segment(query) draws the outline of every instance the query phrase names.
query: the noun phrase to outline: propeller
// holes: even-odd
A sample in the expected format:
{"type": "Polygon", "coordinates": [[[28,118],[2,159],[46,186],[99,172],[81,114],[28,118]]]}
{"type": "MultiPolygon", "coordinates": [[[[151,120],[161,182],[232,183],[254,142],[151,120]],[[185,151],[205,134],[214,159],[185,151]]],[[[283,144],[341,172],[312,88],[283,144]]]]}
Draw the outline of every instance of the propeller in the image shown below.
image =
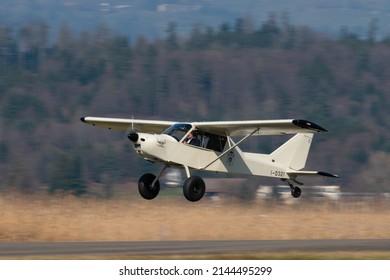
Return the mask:
{"type": "Polygon", "coordinates": [[[132,119],[131,128],[127,133],[127,137],[130,141],[134,142],[134,143],[138,141],[139,137],[135,129],[134,128],[134,123],[133,121],[134,119],[132,115],[132,119]]]}

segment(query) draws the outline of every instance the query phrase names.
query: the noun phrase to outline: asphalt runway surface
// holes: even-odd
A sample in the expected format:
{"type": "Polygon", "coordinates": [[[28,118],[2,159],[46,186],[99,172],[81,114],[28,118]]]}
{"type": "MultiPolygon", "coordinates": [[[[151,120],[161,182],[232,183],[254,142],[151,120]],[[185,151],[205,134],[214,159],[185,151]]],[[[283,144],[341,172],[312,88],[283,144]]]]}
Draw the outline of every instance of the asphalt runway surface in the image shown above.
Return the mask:
{"type": "Polygon", "coordinates": [[[343,239],[341,240],[277,240],[213,241],[151,241],[107,242],[20,242],[0,243],[0,257],[7,257],[49,256],[60,255],[154,255],[182,255],[230,253],[257,252],[288,252],[292,251],[307,252],[352,252],[379,251],[383,252],[390,251],[390,239],[343,239]]]}

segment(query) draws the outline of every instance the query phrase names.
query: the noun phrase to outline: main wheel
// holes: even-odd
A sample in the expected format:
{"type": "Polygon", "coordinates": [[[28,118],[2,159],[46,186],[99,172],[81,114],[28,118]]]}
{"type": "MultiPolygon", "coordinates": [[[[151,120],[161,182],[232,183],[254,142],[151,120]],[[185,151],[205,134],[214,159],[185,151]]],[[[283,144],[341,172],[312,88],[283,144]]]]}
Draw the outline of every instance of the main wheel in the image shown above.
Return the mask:
{"type": "Polygon", "coordinates": [[[301,189],[298,187],[292,187],[291,189],[291,193],[294,198],[298,198],[301,194],[301,189]]]}
{"type": "Polygon", "coordinates": [[[140,194],[144,199],[148,199],[149,200],[153,199],[158,195],[160,188],[160,184],[158,180],[155,183],[153,187],[152,184],[156,177],[155,175],[149,173],[142,175],[139,180],[138,185],[138,189],[140,194]]]}
{"type": "Polygon", "coordinates": [[[183,192],[186,199],[192,202],[196,202],[202,198],[205,192],[205,184],[202,178],[201,178],[197,176],[192,176],[187,179],[186,180],[183,187],[183,192]]]}

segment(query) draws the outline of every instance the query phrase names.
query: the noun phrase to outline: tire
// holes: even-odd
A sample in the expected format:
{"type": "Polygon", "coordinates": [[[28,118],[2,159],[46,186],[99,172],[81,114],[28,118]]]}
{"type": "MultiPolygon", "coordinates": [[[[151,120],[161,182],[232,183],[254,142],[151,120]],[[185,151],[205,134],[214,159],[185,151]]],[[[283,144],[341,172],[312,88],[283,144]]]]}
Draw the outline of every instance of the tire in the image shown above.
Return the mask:
{"type": "Polygon", "coordinates": [[[187,200],[193,202],[199,201],[203,196],[205,192],[205,184],[203,180],[203,179],[197,176],[190,176],[185,182],[183,186],[183,193],[187,200]]]}
{"type": "Polygon", "coordinates": [[[300,197],[301,193],[301,189],[298,187],[292,187],[291,189],[291,193],[294,198],[296,198],[300,197]]]}
{"type": "Polygon", "coordinates": [[[152,188],[152,184],[156,177],[155,175],[149,173],[142,175],[139,180],[138,185],[138,189],[141,196],[145,199],[150,200],[155,198],[158,194],[160,190],[160,184],[158,180],[156,182],[152,188]]]}

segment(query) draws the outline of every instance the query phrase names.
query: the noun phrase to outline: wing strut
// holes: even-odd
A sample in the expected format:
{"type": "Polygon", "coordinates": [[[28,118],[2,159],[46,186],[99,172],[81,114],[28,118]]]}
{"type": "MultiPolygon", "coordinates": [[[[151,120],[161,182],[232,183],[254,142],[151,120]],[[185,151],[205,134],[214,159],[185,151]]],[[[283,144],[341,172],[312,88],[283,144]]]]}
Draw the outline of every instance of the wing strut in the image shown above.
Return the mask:
{"type": "Polygon", "coordinates": [[[232,146],[220,155],[219,156],[204,167],[200,169],[205,169],[222,157],[233,149],[249,137],[260,130],[261,129],[257,128],[249,134],[244,137],[239,141],[232,146]]]}

